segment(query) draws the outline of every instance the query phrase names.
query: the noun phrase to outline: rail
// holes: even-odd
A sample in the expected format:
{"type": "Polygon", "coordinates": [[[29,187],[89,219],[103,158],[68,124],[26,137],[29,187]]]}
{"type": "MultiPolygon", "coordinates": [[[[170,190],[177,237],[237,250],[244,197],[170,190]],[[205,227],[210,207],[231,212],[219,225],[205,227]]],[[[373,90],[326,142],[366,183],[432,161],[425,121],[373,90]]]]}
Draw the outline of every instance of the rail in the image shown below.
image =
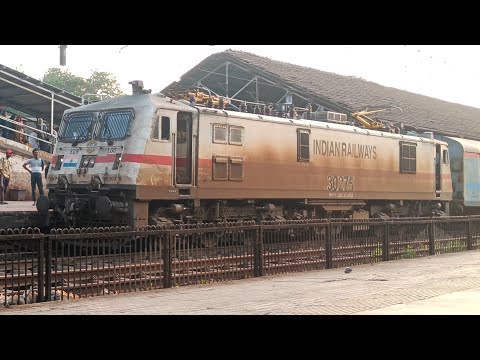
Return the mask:
{"type": "Polygon", "coordinates": [[[480,216],[465,217],[417,218],[397,220],[355,220],[263,222],[259,225],[253,222],[194,225],[180,225],[168,227],[149,226],[133,229],[127,227],[60,229],[53,229],[48,235],[35,228],[0,230],[0,304],[4,306],[55,300],[66,300],[85,297],[225,281],[291,272],[317,270],[428,256],[444,253],[479,249],[480,229],[480,216]]]}

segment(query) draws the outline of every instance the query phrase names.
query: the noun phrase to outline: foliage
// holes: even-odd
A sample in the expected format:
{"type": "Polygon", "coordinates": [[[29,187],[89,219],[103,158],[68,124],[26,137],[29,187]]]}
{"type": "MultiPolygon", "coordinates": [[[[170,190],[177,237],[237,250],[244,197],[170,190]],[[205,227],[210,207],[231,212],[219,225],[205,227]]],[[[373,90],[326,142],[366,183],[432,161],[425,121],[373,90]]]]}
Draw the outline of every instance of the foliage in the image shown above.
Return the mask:
{"type": "Polygon", "coordinates": [[[372,260],[376,260],[382,258],[383,254],[383,247],[382,245],[378,245],[373,251],[371,254],[371,258],[372,260]]]}
{"type": "Polygon", "coordinates": [[[449,253],[453,252],[466,251],[467,249],[467,239],[454,239],[450,240],[442,239],[444,240],[439,240],[435,241],[435,249],[437,254],[442,253],[449,253]]]}
{"type": "Polygon", "coordinates": [[[405,249],[404,250],[403,255],[400,257],[403,259],[409,259],[416,258],[417,256],[416,250],[410,245],[407,245],[405,249]]]}
{"type": "Polygon", "coordinates": [[[57,87],[80,97],[87,94],[92,94],[101,95],[105,98],[112,98],[124,95],[116,78],[112,74],[107,72],[93,71],[90,77],[86,79],[71,73],[67,70],[63,70],[58,68],[49,68],[42,79],[42,81],[51,85],[57,87]]]}

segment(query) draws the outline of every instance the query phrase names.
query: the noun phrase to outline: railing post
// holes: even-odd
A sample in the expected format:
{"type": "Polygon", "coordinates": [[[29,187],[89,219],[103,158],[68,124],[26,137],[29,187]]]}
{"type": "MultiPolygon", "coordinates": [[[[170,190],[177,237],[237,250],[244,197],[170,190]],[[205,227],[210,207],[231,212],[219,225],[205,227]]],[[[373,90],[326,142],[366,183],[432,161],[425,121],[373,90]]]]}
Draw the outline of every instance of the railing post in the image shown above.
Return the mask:
{"type": "Polygon", "coordinates": [[[468,217],[467,230],[467,250],[473,250],[473,243],[472,232],[473,232],[471,219],[472,218],[468,217]]]}
{"type": "Polygon", "coordinates": [[[172,287],[172,258],[171,254],[172,246],[174,240],[174,236],[172,231],[167,231],[167,236],[164,237],[162,253],[163,263],[163,287],[166,288],[172,287]]]}
{"type": "Polygon", "coordinates": [[[259,225],[256,230],[256,236],[254,244],[253,255],[254,253],[254,277],[260,277],[264,275],[263,256],[263,238],[264,234],[263,227],[262,225],[259,225]]]}
{"type": "Polygon", "coordinates": [[[52,250],[51,241],[48,235],[44,237],[45,241],[45,253],[46,257],[45,262],[45,301],[52,301],[51,297],[52,271],[52,250]]]}
{"type": "Polygon", "coordinates": [[[326,238],[325,245],[326,266],[326,269],[331,269],[332,267],[332,242],[333,244],[332,237],[333,237],[332,224],[333,223],[329,222],[327,228],[326,238]]]}
{"type": "Polygon", "coordinates": [[[389,251],[390,253],[389,244],[390,246],[389,239],[390,229],[389,222],[387,221],[385,221],[384,226],[384,234],[382,246],[382,261],[388,261],[390,260],[389,251]]]}
{"type": "MultiPolygon", "coordinates": [[[[45,255],[44,246],[46,236],[42,237],[44,238],[39,239],[38,248],[38,254],[37,279],[38,293],[37,302],[43,302],[44,300],[44,259],[45,255]]],[[[34,295],[32,291],[32,300],[34,295]]]]}
{"type": "Polygon", "coordinates": [[[429,255],[435,255],[435,246],[434,227],[434,223],[433,219],[429,222],[428,226],[428,230],[429,248],[429,255]]]}

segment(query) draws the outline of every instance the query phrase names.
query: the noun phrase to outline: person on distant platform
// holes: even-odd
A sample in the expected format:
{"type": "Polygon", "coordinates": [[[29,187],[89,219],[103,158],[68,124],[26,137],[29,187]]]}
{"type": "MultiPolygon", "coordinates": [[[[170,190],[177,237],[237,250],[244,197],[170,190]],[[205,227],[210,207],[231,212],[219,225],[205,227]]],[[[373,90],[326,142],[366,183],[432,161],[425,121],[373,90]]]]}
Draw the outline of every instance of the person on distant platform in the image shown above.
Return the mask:
{"type": "Polygon", "coordinates": [[[9,130],[8,129],[5,138],[15,141],[16,137],[16,133],[12,130],[15,130],[16,129],[15,120],[15,116],[13,113],[8,120],[12,120],[6,124],[9,130]]]}
{"type": "Polygon", "coordinates": [[[24,121],[21,115],[18,115],[13,119],[19,124],[15,125],[15,129],[18,131],[15,133],[15,141],[20,142],[18,143],[26,144],[25,134],[24,129],[24,121]]]}
{"type": "Polygon", "coordinates": [[[28,143],[31,147],[35,149],[35,148],[39,148],[39,144],[38,135],[36,131],[34,130],[32,130],[28,137],[28,143]]]}
{"type": "Polygon", "coordinates": [[[14,152],[8,148],[5,152],[5,158],[2,158],[0,162],[0,205],[8,204],[4,201],[10,178],[12,169],[12,166],[10,158],[14,152]]]}
{"type": "Polygon", "coordinates": [[[58,140],[58,134],[59,128],[56,124],[56,126],[54,126],[53,135],[53,140],[52,138],[53,144],[51,152],[53,153],[55,146],[58,140]]]}
{"type": "Polygon", "coordinates": [[[2,127],[0,127],[0,136],[5,138],[8,131],[6,128],[8,124],[8,122],[4,119],[7,118],[6,108],[2,106],[0,106],[0,116],[3,118],[0,118],[0,125],[2,125],[2,127]]]}

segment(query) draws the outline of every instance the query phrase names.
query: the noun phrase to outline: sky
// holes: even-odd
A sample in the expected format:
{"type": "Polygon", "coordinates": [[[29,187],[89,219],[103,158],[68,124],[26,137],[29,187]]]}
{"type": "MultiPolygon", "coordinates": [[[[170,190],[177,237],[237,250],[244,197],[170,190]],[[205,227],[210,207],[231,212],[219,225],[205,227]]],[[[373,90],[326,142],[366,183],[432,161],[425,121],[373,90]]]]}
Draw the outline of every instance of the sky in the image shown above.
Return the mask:
{"type": "Polygon", "coordinates": [[[158,92],[180,77],[211,54],[229,49],[245,51],[277,60],[343,75],[353,76],[384,85],[453,102],[480,108],[480,97],[477,91],[480,84],[480,45],[213,45],[67,45],[66,66],[60,66],[59,45],[0,45],[0,64],[19,70],[32,77],[40,79],[49,68],[56,67],[65,69],[76,75],[88,78],[95,70],[108,72],[114,75],[125,93],[130,94],[132,89],[128,82],[134,80],[142,80],[146,89],[158,92]]]}

